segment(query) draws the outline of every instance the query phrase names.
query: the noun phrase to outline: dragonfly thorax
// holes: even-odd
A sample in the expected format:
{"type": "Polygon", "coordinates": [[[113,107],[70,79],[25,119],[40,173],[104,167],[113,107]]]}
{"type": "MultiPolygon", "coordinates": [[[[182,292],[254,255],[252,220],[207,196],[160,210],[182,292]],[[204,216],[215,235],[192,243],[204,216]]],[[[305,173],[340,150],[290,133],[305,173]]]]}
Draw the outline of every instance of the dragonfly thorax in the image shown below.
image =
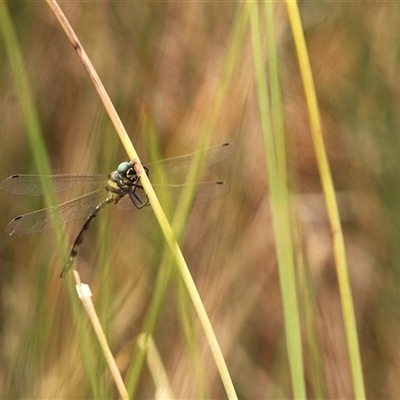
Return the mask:
{"type": "Polygon", "coordinates": [[[133,167],[133,164],[129,162],[123,162],[118,166],[117,170],[112,172],[107,186],[108,190],[112,192],[117,194],[124,195],[131,191],[132,187],[137,185],[139,178],[136,172],[133,167]]]}
{"type": "MultiPolygon", "coordinates": [[[[131,194],[135,192],[137,188],[141,188],[140,182],[140,178],[134,168],[134,163],[130,162],[123,162],[118,166],[117,170],[111,173],[109,181],[107,185],[107,190],[112,193],[117,195],[118,199],[123,196],[127,194],[131,194]]],[[[148,175],[148,169],[145,167],[143,167],[147,173],[148,175]]]]}

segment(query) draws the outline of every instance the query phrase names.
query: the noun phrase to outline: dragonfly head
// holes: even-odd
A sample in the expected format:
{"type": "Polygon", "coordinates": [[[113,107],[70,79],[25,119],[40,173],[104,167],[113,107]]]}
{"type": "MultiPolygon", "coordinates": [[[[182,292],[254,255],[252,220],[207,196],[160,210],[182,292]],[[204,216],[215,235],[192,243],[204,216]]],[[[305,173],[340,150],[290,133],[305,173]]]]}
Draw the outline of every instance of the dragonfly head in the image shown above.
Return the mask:
{"type": "Polygon", "coordinates": [[[117,173],[121,176],[122,179],[125,179],[131,182],[135,182],[138,178],[137,174],[133,166],[133,162],[123,162],[121,163],[120,163],[117,169],[117,173]]]}
{"type": "MultiPolygon", "coordinates": [[[[123,162],[121,163],[120,163],[117,169],[117,172],[120,177],[124,180],[128,180],[129,182],[134,183],[138,180],[138,175],[134,167],[134,163],[132,162],[123,162]]],[[[144,165],[143,167],[147,175],[149,175],[149,170],[144,165]]]]}

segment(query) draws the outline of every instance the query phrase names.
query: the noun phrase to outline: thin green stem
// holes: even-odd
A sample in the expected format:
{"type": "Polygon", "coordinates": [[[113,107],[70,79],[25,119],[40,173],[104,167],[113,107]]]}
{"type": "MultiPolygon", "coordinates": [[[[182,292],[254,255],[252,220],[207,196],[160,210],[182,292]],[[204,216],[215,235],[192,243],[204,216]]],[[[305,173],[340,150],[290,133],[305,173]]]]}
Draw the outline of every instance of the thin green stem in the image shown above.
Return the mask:
{"type": "MultiPolygon", "coordinates": [[[[306,398],[302,351],[301,334],[295,272],[293,245],[290,218],[289,196],[286,179],[286,157],[284,149],[283,130],[283,124],[280,120],[282,114],[278,111],[274,116],[273,123],[271,120],[267,81],[265,71],[261,41],[259,21],[258,4],[250,4],[251,14],[252,41],[258,96],[268,170],[272,220],[276,243],[279,273],[285,323],[286,342],[294,394],[295,398],[306,398]]],[[[276,73],[276,68],[274,68],[270,79],[275,83],[274,90],[279,91],[276,73]]],[[[274,40],[272,26],[268,30],[268,43],[274,40]]],[[[275,112],[278,105],[274,104],[275,112]]],[[[270,8],[269,13],[273,13],[270,8]]],[[[270,19],[272,23],[272,14],[270,19]]]]}
{"type": "Polygon", "coordinates": [[[351,367],[354,394],[357,399],[361,399],[365,398],[365,392],[360,354],[351,288],[346,257],[345,246],[336,197],[328,160],[323,140],[320,117],[315,89],[306,45],[297,2],[291,0],[287,2],[287,8],[295,42],[306,99],[313,142],[324,193],[329,221],[331,228],[335,261],[340,293],[348,348],[351,367]]]}

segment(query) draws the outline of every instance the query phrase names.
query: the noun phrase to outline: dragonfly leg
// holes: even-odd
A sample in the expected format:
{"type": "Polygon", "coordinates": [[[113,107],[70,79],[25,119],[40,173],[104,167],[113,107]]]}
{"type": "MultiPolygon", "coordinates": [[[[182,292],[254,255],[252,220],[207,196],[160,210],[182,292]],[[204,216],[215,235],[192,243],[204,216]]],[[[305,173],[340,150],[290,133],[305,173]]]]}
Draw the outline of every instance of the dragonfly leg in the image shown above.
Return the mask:
{"type": "Polygon", "coordinates": [[[146,198],[143,202],[143,199],[139,197],[139,196],[136,192],[137,189],[142,189],[143,191],[143,187],[139,184],[137,184],[129,194],[129,196],[136,208],[140,209],[150,204],[148,198],[146,194],[145,195],[146,198]]]}
{"type": "Polygon", "coordinates": [[[113,202],[113,198],[109,196],[106,200],[102,202],[90,213],[75,239],[71,247],[68,260],[61,272],[60,277],[61,277],[71,269],[79,247],[82,243],[85,231],[89,228],[90,223],[104,207],[113,202]]]}

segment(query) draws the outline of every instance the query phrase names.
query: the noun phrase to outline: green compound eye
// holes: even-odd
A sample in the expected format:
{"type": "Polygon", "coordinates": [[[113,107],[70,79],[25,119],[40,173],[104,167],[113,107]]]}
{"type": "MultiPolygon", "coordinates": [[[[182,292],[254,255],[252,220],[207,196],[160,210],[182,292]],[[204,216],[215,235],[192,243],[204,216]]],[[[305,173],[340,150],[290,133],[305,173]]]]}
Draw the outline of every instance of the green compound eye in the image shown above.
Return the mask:
{"type": "Polygon", "coordinates": [[[125,176],[127,172],[131,167],[132,169],[133,164],[130,162],[123,162],[121,163],[120,163],[117,169],[118,174],[122,176],[125,176]]]}

